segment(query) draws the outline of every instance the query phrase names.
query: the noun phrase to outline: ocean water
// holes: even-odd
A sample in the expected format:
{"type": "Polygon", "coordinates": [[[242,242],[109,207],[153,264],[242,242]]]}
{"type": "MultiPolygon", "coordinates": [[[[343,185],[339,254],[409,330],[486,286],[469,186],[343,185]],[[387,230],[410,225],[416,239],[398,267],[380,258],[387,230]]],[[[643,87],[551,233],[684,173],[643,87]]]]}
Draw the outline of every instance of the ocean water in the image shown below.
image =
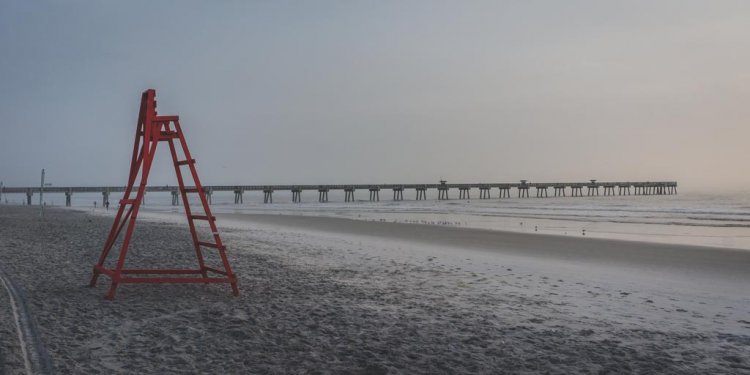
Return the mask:
{"type": "MultiPolygon", "coordinates": [[[[426,224],[533,233],[712,246],[750,250],[750,192],[722,193],[714,194],[686,193],[670,196],[636,196],[536,198],[513,198],[480,200],[478,191],[471,192],[474,199],[457,200],[458,191],[451,191],[452,200],[436,201],[436,191],[428,192],[428,201],[415,201],[415,191],[404,191],[404,201],[394,202],[390,191],[382,190],[380,203],[367,201],[369,191],[357,191],[354,198],[365,198],[351,202],[344,202],[344,192],[330,191],[328,203],[317,203],[317,191],[302,192],[303,203],[291,203],[291,192],[281,191],[274,192],[274,204],[263,204],[262,192],[245,192],[243,205],[234,205],[232,192],[214,192],[212,210],[216,213],[258,213],[341,217],[353,219],[426,224]]],[[[183,208],[172,207],[170,193],[148,193],[144,209],[158,211],[179,211],[183,208]]],[[[101,193],[73,195],[73,206],[93,209],[93,201],[101,209],[101,193]]],[[[46,194],[45,201],[49,205],[64,205],[64,194],[46,194]]],[[[11,204],[20,204],[25,196],[12,194],[3,196],[11,204]]],[[[110,202],[116,202],[121,197],[113,195],[110,202]]],[[[38,196],[34,196],[34,204],[38,204],[38,196]]]]}

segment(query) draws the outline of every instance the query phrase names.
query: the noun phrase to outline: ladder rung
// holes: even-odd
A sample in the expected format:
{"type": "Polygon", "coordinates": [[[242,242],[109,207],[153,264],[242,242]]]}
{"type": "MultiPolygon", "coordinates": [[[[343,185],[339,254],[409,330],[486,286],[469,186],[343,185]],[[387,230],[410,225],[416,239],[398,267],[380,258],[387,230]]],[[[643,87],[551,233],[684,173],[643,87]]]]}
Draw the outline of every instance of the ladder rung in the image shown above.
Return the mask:
{"type": "Polygon", "coordinates": [[[156,116],[153,121],[158,122],[168,122],[177,121],[179,120],[179,116],[173,115],[171,116],[156,116]]]}
{"type": "Polygon", "coordinates": [[[135,201],[135,199],[121,199],[120,202],[121,205],[133,204],[135,201]]]}
{"type": "Polygon", "coordinates": [[[198,245],[201,246],[213,248],[217,248],[218,250],[219,246],[217,244],[205,242],[198,241],[198,245]]]}
{"type": "Polygon", "coordinates": [[[185,160],[177,161],[176,163],[178,166],[190,164],[195,163],[195,159],[188,159],[190,160],[185,160]]]}
{"type": "Polygon", "coordinates": [[[178,136],[177,132],[171,131],[164,131],[160,132],[160,139],[171,139],[178,138],[178,136]]]}
{"type": "MultiPolygon", "coordinates": [[[[205,215],[192,215],[191,218],[195,220],[209,220],[209,217],[205,215]]],[[[215,216],[211,216],[210,219],[215,221],[216,220],[215,216]]]]}

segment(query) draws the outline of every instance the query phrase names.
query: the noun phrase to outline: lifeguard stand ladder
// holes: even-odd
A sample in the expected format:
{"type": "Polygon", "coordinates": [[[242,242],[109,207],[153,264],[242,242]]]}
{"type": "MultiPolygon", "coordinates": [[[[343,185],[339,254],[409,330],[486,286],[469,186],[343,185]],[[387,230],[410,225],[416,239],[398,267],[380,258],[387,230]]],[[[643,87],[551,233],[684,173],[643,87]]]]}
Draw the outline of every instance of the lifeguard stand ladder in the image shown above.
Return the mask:
{"type": "Polygon", "coordinates": [[[231,268],[220,236],[195,167],[195,161],[191,156],[177,116],[158,116],[156,109],[155,90],[149,89],[142,94],[141,103],[127,187],[120,202],[116,217],[97,263],[94,267],[90,286],[94,287],[100,274],[108,275],[112,281],[106,299],[113,300],[119,284],[132,283],[230,283],[234,297],[239,294],[236,277],[231,268]],[[198,269],[132,269],[124,268],[129,244],[133,234],[138,213],[145,194],[149,174],[157,146],[161,142],[167,142],[171,153],[198,264],[198,269]],[[223,270],[207,266],[204,262],[202,248],[211,248],[218,251],[223,266],[223,270]],[[124,228],[125,233],[115,267],[107,268],[104,264],[109,253],[124,228]],[[213,237],[213,242],[199,241],[194,220],[208,221],[213,237]],[[189,204],[188,193],[196,193],[199,197],[205,215],[194,215],[189,204]],[[186,189],[181,169],[184,165],[188,167],[195,186],[186,189]],[[180,146],[184,154],[185,160],[179,160],[176,142],[180,146]],[[135,197],[131,197],[140,172],[140,181],[136,188],[135,197]]]}

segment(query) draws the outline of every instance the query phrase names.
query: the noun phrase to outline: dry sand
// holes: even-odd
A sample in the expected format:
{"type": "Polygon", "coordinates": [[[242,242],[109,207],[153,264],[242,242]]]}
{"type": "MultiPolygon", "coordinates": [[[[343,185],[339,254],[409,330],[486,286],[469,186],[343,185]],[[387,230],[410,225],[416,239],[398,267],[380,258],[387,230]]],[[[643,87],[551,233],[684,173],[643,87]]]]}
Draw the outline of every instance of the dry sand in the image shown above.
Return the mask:
{"type": "MultiPolygon", "coordinates": [[[[122,285],[114,302],[105,301],[106,279],[96,288],[85,287],[112,219],[68,210],[49,209],[43,221],[30,208],[2,206],[0,210],[0,266],[25,293],[32,318],[57,373],[633,373],[750,373],[750,296],[747,290],[750,252],[512,234],[403,224],[357,222],[343,219],[233,216],[220,215],[219,220],[232,263],[240,279],[242,297],[232,299],[228,287],[217,285],[122,285]]],[[[144,214],[130,254],[129,265],[160,265],[191,266],[194,261],[186,228],[168,215],[144,214]]],[[[7,320],[7,298],[0,289],[0,369],[12,373],[19,367],[17,338],[7,320]]]]}

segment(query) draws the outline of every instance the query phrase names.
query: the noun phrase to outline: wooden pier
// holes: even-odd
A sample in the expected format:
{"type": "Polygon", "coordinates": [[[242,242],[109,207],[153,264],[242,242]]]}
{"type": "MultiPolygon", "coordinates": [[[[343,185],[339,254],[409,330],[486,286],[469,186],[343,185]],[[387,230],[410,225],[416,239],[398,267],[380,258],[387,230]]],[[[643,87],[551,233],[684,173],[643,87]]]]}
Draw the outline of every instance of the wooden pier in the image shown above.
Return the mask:
{"type": "MultiPolygon", "coordinates": [[[[477,183],[453,184],[442,181],[436,184],[411,184],[305,185],[227,185],[203,186],[210,204],[213,192],[234,192],[234,204],[242,204],[244,191],[262,191],[264,195],[264,203],[273,203],[274,192],[287,191],[291,193],[292,202],[301,203],[304,191],[318,191],[318,202],[328,202],[328,192],[332,190],[341,190],[345,192],[345,202],[354,202],[356,190],[369,191],[369,201],[380,201],[379,190],[392,190],[394,202],[404,200],[404,190],[416,190],[416,200],[425,200],[431,195],[440,200],[449,200],[449,190],[459,190],[458,199],[466,200],[471,199],[470,192],[473,188],[479,191],[479,199],[490,199],[493,195],[500,199],[512,198],[511,189],[517,189],[517,198],[549,198],[548,188],[553,190],[553,197],[583,197],[637,195],[677,195],[677,181],[643,182],[599,182],[595,181],[564,183],[560,182],[546,183],[535,183],[523,180],[518,183],[477,183]],[[428,194],[430,189],[436,191],[437,195],[428,194]],[[528,192],[534,188],[534,196],[528,192]]],[[[125,186],[72,187],[44,187],[44,193],[58,193],[65,194],[67,207],[71,205],[71,198],[74,193],[102,193],[102,205],[109,201],[111,194],[125,191],[125,186]]],[[[0,200],[4,194],[26,194],[26,204],[31,205],[33,195],[40,192],[41,187],[5,187],[0,184],[0,200]]],[[[169,192],[172,196],[172,205],[179,205],[180,201],[177,186],[148,186],[146,192],[169,192]]]]}

